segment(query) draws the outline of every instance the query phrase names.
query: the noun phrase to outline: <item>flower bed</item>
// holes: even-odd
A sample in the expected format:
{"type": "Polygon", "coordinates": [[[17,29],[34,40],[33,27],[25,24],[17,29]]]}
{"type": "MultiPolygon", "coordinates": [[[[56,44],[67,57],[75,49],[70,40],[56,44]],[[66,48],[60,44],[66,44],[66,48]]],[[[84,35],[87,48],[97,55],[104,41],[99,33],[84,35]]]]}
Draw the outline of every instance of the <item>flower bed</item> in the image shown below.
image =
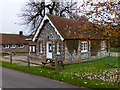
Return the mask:
{"type": "Polygon", "coordinates": [[[72,74],[75,75],[77,77],[78,77],[91,80],[94,79],[101,80],[112,83],[113,84],[120,84],[119,77],[120,77],[118,69],[120,68],[117,69],[112,69],[106,70],[102,70],[94,72],[85,72],[83,73],[79,72],[72,74]]]}

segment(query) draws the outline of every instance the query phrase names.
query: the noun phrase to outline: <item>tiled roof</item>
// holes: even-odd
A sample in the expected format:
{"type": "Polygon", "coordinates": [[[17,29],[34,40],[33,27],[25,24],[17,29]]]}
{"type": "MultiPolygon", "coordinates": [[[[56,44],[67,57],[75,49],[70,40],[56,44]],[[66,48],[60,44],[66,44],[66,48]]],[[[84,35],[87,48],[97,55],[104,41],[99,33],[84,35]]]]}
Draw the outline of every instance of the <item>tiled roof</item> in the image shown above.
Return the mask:
{"type": "Polygon", "coordinates": [[[93,39],[101,39],[101,38],[103,39],[101,34],[99,32],[99,34],[95,32],[95,25],[94,25],[91,23],[87,21],[83,22],[78,21],[64,18],[62,17],[55,16],[53,15],[47,14],[47,15],[53,24],[64,39],[90,39],[88,38],[93,39]]]}
{"type": "Polygon", "coordinates": [[[28,45],[36,45],[37,43],[33,41],[29,40],[26,41],[30,44],[28,45]]]}
{"type": "Polygon", "coordinates": [[[29,45],[36,45],[36,42],[32,41],[32,39],[34,35],[27,35],[29,36],[25,36],[26,43],[27,41],[29,45]]]}
{"type": "Polygon", "coordinates": [[[25,36],[17,34],[0,34],[0,37],[2,38],[0,38],[2,42],[0,42],[0,44],[28,44],[28,42],[26,42],[25,37],[25,36]]]}

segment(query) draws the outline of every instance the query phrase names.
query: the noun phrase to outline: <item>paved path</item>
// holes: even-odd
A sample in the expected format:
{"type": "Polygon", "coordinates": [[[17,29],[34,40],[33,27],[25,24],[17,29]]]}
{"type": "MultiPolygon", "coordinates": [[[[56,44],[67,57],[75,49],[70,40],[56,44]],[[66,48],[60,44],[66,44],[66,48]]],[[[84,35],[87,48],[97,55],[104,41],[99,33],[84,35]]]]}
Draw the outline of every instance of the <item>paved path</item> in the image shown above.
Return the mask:
{"type": "Polygon", "coordinates": [[[79,87],[65,83],[59,81],[53,80],[40,76],[33,75],[29,74],[14,70],[5,68],[2,68],[2,87],[5,88],[79,88],[79,87]]]}

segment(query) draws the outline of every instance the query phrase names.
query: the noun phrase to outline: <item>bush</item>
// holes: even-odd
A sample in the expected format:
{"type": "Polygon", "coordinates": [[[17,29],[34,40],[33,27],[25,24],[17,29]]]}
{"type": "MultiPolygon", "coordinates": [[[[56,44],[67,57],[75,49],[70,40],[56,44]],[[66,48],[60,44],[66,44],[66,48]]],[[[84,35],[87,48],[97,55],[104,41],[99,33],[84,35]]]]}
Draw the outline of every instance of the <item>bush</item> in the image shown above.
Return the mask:
{"type": "Polygon", "coordinates": [[[0,54],[1,55],[9,55],[9,53],[3,52],[1,53],[0,54]]]}

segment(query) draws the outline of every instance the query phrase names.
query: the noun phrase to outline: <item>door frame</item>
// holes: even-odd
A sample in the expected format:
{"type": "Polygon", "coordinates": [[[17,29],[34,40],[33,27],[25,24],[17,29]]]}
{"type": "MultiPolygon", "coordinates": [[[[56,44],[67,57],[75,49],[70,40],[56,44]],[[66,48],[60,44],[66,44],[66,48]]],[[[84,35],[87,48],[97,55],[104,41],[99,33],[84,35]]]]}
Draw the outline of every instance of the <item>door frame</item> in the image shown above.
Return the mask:
{"type": "Polygon", "coordinates": [[[53,56],[53,48],[52,41],[48,41],[47,43],[46,41],[46,58],[52,58],[53,56]],[[51,43],[51,47],[48,46],[50,45],[47,45],[51,43]],[[51,52],[50,54],[49,50],[51,48],[51,52]]]}

